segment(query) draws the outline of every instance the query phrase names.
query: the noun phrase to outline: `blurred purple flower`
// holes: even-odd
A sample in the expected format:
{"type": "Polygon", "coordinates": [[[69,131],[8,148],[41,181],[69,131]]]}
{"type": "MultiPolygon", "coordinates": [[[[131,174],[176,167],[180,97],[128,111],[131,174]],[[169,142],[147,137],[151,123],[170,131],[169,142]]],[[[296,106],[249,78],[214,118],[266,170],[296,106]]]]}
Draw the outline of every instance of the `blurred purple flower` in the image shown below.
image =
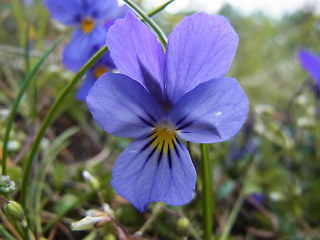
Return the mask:
{"type": "Polygon", "coordinates": [[[52,17],[63,24],[70,25],[74,27],[70,43],[66,47],[63,56],[63,61],[66,67],[77,73],[85,63],[94,53],[92,49],[105,43],[106,35],[106,28],[104,25],[106,21],[112,20],[115,18],[124,16],[123,9],[118,7],[118,3],[117,0],[44,0],[44,4],[50,13],[52,17]]]}
{"type": "Polygon", "coordinates": [[[235,161],[242,160],[248,156],[249,156],[255,152],[257,150],[259,143],[258,139],[254,138],[251,138],[246,141],[245,142],[242,146],[240,144],[239,146],[239,141],[237,138],[233,138],[230,143],[231,149],[229,156],[229,158],[231,162],[229,163],[233,164],[235,161]]]}
{"type": "Polygon", "coordinates": [[[298,57],[301,65],[314,80],[317,84],[319,90],[320,88],[320,57],[313,53],[309,51],[305,50],[300,50],[298,54],[298,57]]]}
{"type": "Polygon", "coordinates": [[[77,99],[82,101],[86,101],[86,95],[87,97],[89,91],[97,79],[102,75],[107,72],[111,71],[116,68],[110,56],[110,53],[108,52],[90,69],[88,71],[85,78],[84,82],[77,92],[76,97],[77,99]]]}
{"type": "Polygon", "coordinates": [[[257,193],[252,194],[251,196],[255,201],[261,205],[265,204],[264,203],[264,198],[263,194],[259,193],[261,194],[257,193]]]}
{"type": "Polygon", "coordinates": [[[169,36],[166,54],[151,30],[129,12],[125,19],[116,21],[109,31],[107,41],[111,56],[119,70],[123,74],[106,73],[97,80],[87,96],[87,103],[90,111],[94,118],[105,131],[120,137],[136,138],[118,157],[113,168],[111,184],[117,193],[132,203],[139,211],[144,212],[152,201],[161,201],[170,205],[182,205],[188,203],[192,198],[196,180],[196,172],[188,151],[181,139],[197,143],[209,143],[226,141],[236,134],[241,128],[247,116],[249,105],[248,99],[235,78],[223,77],[228,71],[236,53],[239,40],[238,36],[226,18],[219,16],[211,16],[202,12],[183,19],[169,36]]]}

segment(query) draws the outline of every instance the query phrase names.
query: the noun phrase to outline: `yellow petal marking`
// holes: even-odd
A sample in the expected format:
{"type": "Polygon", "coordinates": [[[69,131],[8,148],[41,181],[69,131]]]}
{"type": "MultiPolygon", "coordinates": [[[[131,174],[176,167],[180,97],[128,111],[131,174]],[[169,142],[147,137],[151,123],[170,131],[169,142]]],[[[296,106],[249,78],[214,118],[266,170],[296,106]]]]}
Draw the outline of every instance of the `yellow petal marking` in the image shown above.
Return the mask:
{"type": "Polygon", "coordinates": [[[83,32],[87,34],[91,32],[94,28],[95,27],[95,23],[93,19],[89,18],[86,18],[82,20],[81,23],[81,28],[83,32]]]}
{"type": "Polygon", "coordinates": [[[103,74],[109,71],[109,68],[105,66],[96,66],[94,69],[94,74],[96,79],[97,79],[103,74]]]}
{"type": "Polygon", "coordinates": [[[169,128],[162,125],[156,127],[154,132],[151,138],[154,139],[153,144],[152,142],[152,147],[156,147],[158,151],[162,151],[161,150],[165,153],[167,153],[169,148],[170,150],[174,148],[174,144],[175,146],[177,139],[176,141],[175,133],[176,133],[175,129],[169,128]]]}

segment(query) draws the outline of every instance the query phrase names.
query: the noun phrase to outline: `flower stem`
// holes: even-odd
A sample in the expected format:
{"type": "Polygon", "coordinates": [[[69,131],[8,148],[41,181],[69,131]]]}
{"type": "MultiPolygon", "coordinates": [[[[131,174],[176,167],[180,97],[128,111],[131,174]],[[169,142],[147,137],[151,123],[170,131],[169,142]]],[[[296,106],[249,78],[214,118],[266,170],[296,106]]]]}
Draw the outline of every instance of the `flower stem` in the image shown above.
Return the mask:
{"type": "Polygon", "coordinates": [[[21,192],[21,204],[25,210],[26,208],[26,195],[29,175],[30,175],[32,163],[39,149],[40,143],[47,129],[54,119],[56,114],[73,88],[78,82],[81,78],[86,72],[88,70],[106,53],[108,49],[107,46],[104,46],[90,59],[76,75],[66,88],[64,90],[53,106],[50,110],[44,121],[41,126],[39,131],[35,139],[28,158],[27,161],[25,170],[22,183],[21,192]]]}
{"type": "Polygon", "coordinates": [[[19,104],[33,77],[42,65],[46,58],[50,55],[63,39],[64,38],[61,38],[56,41],[45,53],[39,60],[35,66],[28,72],[23,82],[17,97],[12,107],[9,117],[3,141],[2,164],[2,175],[6,175],[7,173],[7,161],[8,149],[7,149],[11,131],[14,120],[19,104]]]}
{"type": "Polygon", "coordinates": [[[213,213],[212,205],[213,205],[212,193],[211,172],[211,168],[209,158],[208,149],[208,145],[206,144],[201,144],[202,166],[202,170],[203,192],[203,219],[204,235],[204,239],[207,240],[211,240],[212,236],[212,231],[213,221],[212,217],[213,213]]]}
{"type": "Polygon", "coordinates": [[[163,32],[157,24],[141,9],[130,0],[124,0],[124,2],[126,2],[145,22],[155,33],[164,49],[166,49],[167,42],[167,38],[163,32]]]}

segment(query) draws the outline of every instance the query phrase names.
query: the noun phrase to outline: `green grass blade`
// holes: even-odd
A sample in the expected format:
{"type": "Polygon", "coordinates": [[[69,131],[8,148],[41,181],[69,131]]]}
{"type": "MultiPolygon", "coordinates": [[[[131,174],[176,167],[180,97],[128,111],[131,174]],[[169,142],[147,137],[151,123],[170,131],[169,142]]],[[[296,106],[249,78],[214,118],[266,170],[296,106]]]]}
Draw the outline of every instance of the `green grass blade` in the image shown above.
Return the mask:
{"type": "Polygon", "coordinates": [[[12,107],[9,117],[6,130],[4,137],[3,142],[2,165],[2,175],[6,175],[7,173],[7,161],[6,163],[8,152],[8,143],[14,120],[20,102],[33,77],[41,66],[45,60],[54,50],[61,42],[64,39],[60,38],[62,39],[57,40],[45,53],[39,60],[35,66],[28,72],[23,82],[18,95],[12,107]]]}
{"type": "Polygon", "coordinates": [[[166,8],[168,5],[175,1],[176,0],[170,0],[166,2],[161,5],[153,10],[149,13],[148,14],[149,17],[151,17],[155,15],[166,8]]]}
{"type": "Polygon", "coordinates": [[[0,231],[3,236],[7,239],[10,240],[15,240],[15,238],[10,235],[10,233],[5,230],[2,226],[1,224],[0,226],[0,231]]]}

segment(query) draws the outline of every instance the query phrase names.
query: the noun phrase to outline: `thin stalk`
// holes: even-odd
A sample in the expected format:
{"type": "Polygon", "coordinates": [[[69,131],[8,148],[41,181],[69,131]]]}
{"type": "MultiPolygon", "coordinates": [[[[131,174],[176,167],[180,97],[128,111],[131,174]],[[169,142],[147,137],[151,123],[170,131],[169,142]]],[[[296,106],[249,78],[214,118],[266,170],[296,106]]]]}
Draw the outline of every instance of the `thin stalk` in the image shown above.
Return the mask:
{"type": "Polygon", "coordinates": [[[1,224],[0,226],[0,231],[3,236],[7,239],[10,240],[15,240],[15,238],[10,235],[10,233],[5,230],[2,226],[1,224]]]}
{"type": "Polygon", "coordinates": [[[165,8],[171,3],[175,1],[176,0],[170,0],[166,2],[156,8],[150,12],[148,14],[149,17],[152,17],[153,16],[164,9],[165,8]]]}
{"type": "Polygon", "coordinates": [[[39,60],[37,63],[27,74],[20,89],[19,93],[12,107],[9,117],[6,130],[3,141],[2,166],[2,175],[6,175],[7,173],[7,162],[8,148],[7,150],[8,143],[14,120],[19,104],[22,99],[23,96],[33,77],[42,65],[46,58],[50,55],[63,39],[62,38],[58,40],[45,52],[45,53],[39,60]]]}
{"type": "Polygon", "coordinates": [[[154,31],[158,38],[160,42],[164,49],[166,49],[167,42],[167,38],[163,32],[157,24],[141,9],[130,0],[123,0],[141,17],[150,28],[154,31]]]}
{"type": "Polygon", "coordinates": [[[30,25],[27,26],[26,35],[25,52],[24,51],[25,66],[26,72],[29,72],[30,68],[30,62],[29,60],[30,56],[30,52],[29,48],[30,42],[29,36],[30,30],[30,25]]]}
{"type": "Polygon", "coordinates": [[[212,234],[213,218],[212,220],[213,212],[212,206],[213,204],[212,192],[211,173],[211,167],[209,159],[208,146],[207,144],[201,144],[202,166],[202,170],[203,192],[203,217],[204,239],[207,240],[211,240],[212,238],[212,234]]]}
{"type": "Polygon", "coordinates": [[[226,225],[223,230],[223,232],[220,238],[220,240],[224,240],[228,239],[230,232],[232,228],[240,210],[243,202],[245,198],[245,193],[244,189],[242,189],[233,208],[227,221],[226,225]]]}
{"type": "Polygon", "coordinates": [[[35,49],[40,50],[44,49],[43,48],[43,43],[45,36],[45,32],[46,34],[47,27],[50,17],[49,13],[45,8],[43,5],[41,5],[37,7],[39,8],[37,12],[39,15],[38,14],[40,20],[42,21],[37,21],[37,24],[35,28],[36,30],[35,35],[36,33],[35,39],[33,39],[35,43],[35,49]]]}
{"type": "Polygon", "coordinates": [[[225,226],[222,234],[220,238],[220,240],[224,240],[228,239],[230,233],[235,221],[238,214],[241,209],[242,204],[246,196],[247,192],[245,191],[246,187],[245,186],[248,181],[252,175],[255,169],[255,159],[253,154],[252,156],[247,167],[247,170],[245,174],[242,174],[245,176],[243,182],[242,188],[240,191],[240,193],[236,202],[233,209],[232,210],[225,226]]]}
{"type": "Polygon", "coordinates": [[[53,120],[60,107],[63,105],[64,101],[70,93],[74,86],[79,82],[81,78],[108,50],[107,46],[104,46],[90,59],[76,75],[66,88],[64,90],[53,106],[50,110],[44,121],[41,126],[37,135],[35,139],[28,158],[27,161],[22,182],[21,191],[21,203],[23,208],[26,209],[26,196],[28,183],[28,179],[31,171],[31,167],[34,159],[39,149],[40,143],[48,127],[49,127],[53,120]]]}

